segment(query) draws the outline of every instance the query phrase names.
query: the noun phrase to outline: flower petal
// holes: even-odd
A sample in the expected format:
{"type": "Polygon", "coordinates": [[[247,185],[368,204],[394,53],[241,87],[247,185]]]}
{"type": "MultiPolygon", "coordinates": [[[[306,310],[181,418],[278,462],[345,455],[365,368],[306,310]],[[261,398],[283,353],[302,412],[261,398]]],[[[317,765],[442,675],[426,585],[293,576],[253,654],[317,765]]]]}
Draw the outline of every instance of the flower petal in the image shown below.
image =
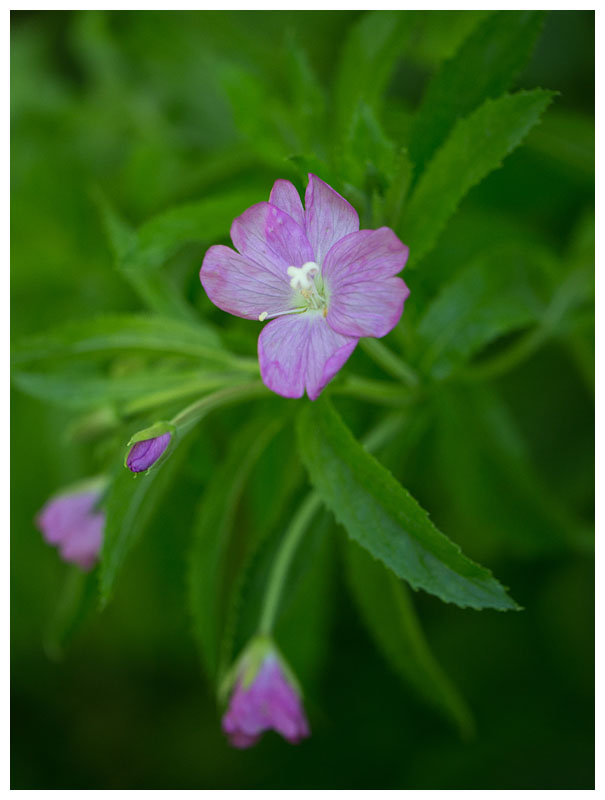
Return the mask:
{"type": "Polygon", "coordinates": [[[267,202],[261,202],[251,207],[233,221],[231,228],[231,237],[234,245],[240,253],[272,273],[276,276],[289,281],[287,274],[288,266],[301,266],[305,263],[313,260],[313,251],[301,226],[295,222],[293,218],[279,208],[267,202]]]}
{"type": "Polygon", "coordinates": [[[97,512],[82,519],[61,542],[59,546],[60,554],[63,560],[78,564],[83,570],[89,570],[94,566],[101,548],[105,523],[105,513],[97,512]]]}
{"type": "Polygon", "coordinates": [[[315,400],[325,386],[345,363],[357,344],[357,338],[341,335],[330,328],[321,312],[306,311],[302,313],[275,319],[264,327],[259,337],[258,348],[261,376],[266,386],[273,391],[285,397],[300,398],[306,390],[310,400],[315,400]]]}
{"type": "Polygon", "coordinates": [[[78,492],[61,495],[50,499],[36,517],[36,523],[40,529],[46,542],[52,545],[58,544],[68,537],[73,530],[77,528],[92,510],[99,498],[99,492],[94,491],[78,492]]]}
{"type": "Polygon", "coordinates": [[[278,179],[274,184],[270,195],[269,202],[289,215],[304,229],[305,223],[305,215],[300,196],[296,188],[290,181],[283,179],[278,179]]]}
{"type": "Polygon", "coordinates": [[[327,320],[335,331],[344,335],[360,337],[366,336],[381,337],[387,334],[397,323],[402,314],[404,301],[409,294],[408,288],[400,278],[395,277],[405,266],[409,250],[388,227],[373,231],[365,230],[350,234],[332,247],[325,260],[322,273],[329,295],[327,320]]]}
{"type": "Polygon", "coordinates": [[[238,749],[246,749],[255,745],[261,736],[251,736],[237,730],[232,733],[228,734],[229,738],[229,743],[234,747],[238,749]]]}
{"type": "Polygon", "coordinates": [[[136,442],[131,448],[127,457],[127,466],[132,472],[137,473],[145,471],[158,461],[170,443],[171,438],[171,434],[168,432],[156,437],[136,442]]]}
{"type": "Polygon", "coordinates": [[[286,279],[278,276],[257,263],[241,255],[225,245],[214,245],[206,252],[200,273],[200,279],[204,289],[213,303],[226,312],[248,319],[258,319],[261,313],[266,312],[270,315],[292,308],[294,292],[286,279]]]}
{"type": "Polygon", "coordinates": [[[346,200],[317,176],[310,174],[305,196],[305,230],[314,252],[314,260],[321,265],[326,255],[332,246],[346,235],[359,230],[359,219],[356,211],[346,200]]]}

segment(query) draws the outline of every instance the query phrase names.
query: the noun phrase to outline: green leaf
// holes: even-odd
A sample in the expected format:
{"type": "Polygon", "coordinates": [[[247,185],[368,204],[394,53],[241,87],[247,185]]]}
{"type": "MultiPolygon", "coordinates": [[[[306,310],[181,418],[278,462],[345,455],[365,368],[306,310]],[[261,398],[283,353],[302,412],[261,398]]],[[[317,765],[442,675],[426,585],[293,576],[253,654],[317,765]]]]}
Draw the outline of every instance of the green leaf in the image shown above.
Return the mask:
{"type": "Polygon", "coordinates": [[[545,268],[541,251],[522,245],[511,244],[486,250],[444,287],[427,309],[418,326],[415,345],[421,371],[437,380],[446,378],[489,342],[504,334],[524,327],[539,320],[546,306],[545,287],[545,268]]]}
{"type": "Polygon", "coordinates": [[[173,450],[171,457],[166,461],[161,469],[152,471],[147,475],[139,477],[124,469],[122,459],[116,466],[114,476],[103,504],[106,511],[106,523],[101,557],[99,581],[101,606],[104,607],[110,600],[114,590],[117,578],[121,571],[125,561],[135,543],[147,527],[170,484],[177,474],[191,442],[191,437],[184,437],[173,450]]]}
{"type": "Polygon", "coordinates": [[[258,193],[250,190],[237,190],[171,209],[154,217],[135,230],[122,219],[103,196],[98,193],[96,198],[109,240],[114,251],[118,271],[125,277],[147,306],[157,314],[184,319],[196,319],[195,313],[180,295],[167,276],[159,270],[184,244],[194,241],[211,243],[227,236],[234,217],[242,213],[246,208],[259,200],[258,193]]]}
{"type": "Polygon", "coordinates": [[[349,130],[345,138],[343,149],[346,163],[344,172],[352,183],[370,192],[376,189],[385,190],[390,180],[395,167],[395,148],[384,132],[373,110],[364,101],[360,100],[354,113],[349,130]]]}
{"type": "Polygon", "coordinates": [[[498,97],[509,87],[530,56],[543,22],[544,11],[499,11],[489,16],[465,41],[454,56],[443,64],[429,85],[413,124],[409,147],[416,174],[419,175],[459,118],[467,115],[488,98],[498,97]]]}
{"type": "Polygon", "coordinates": [[[213,243],[228,236],[233,219],[255,203],[268,198],[259,196],[257,189],[251,190],[238,189],[168,210],[152,218],[137,229],[137,245],[124,255],[121,261],[121,269],[129,272],[142,270],[144,271],[158,269],[183,245],[190,242],[213,243]]]}
{"type": "Polygon", "coordinates": [[[487,101],[469,116],[458,122],[443,145],[436,153],[423,173],[411,197],[401,228],[402,239],[410,246],[411,264],[417,264],[432,247],[446,223],[468,190],[499,166],[506,155],[519,145],[530,129],[536,124],[553,97],[553,92],[537,89],[530,92],[520,92],[487,101]]]}
{"type": "Polygon", "coordinates": [[[60,660],[73,637],[95,610],[97,598],[97,576],[96,571],[86,573],[76,567],[70,567],[67,572],[61,594],[49,622],[44,639],[44,649],[47,656],[53,660],[60,660]]]}
{"type": "Polygon", "coordinates": [[[21,342],[13,349],[12,364],[23,364],[43,360],[98,356],[105,357],[117,355],[146,353],[156,355],[170,354],[220,362],[230,358],[230,354],[222,350],[219,337],[210,326],[192,323],[159,316],[127,314],[98,317],[94,319],[69,322],[40,335],[21,342]]]}
{"type": "Polygon", "coordinates": [[[567,109],[553,109],[547,116],[542,124],[528,136],[526,146],[549,158],[554,169],[560,170],[575,183],[582,182],[593,185],[595,177],[595,126],[593,117],[567,109]]]}
{"type": "Polygon", "coordinates": [[[169,402],[216,389],[241,381],[241,375],[219,372],[209,372],[201,370],[145,370],[122,376],[105,376],[97,374],[87,374],[78,370],[50,373],[17,372],[13,374],[13,382],[21,390],[44,401],[66,408],[77,410],[95,409],[107,405],[114,407],[122,414],[130,414],[169,402]]]}
{"type": "Polygon", "coordinates": [[[504,589],[487,570],[465,557],[457,546],[441,533],[430,521],[427,514],[389,472],[357,442],[331,404],[325,398],[306,405],[299,416],[297,428],[300,452],[312,482],[322,499],[351,537],[415,589],[421,588],[445,601],[465,607],[505,610],[518,608],[504,589]]]}
{"type": "Polygon", "coordinates": [[[381,563],[370,556],[354,542],[348,542],[346,549],[347,575],[352,594],[367,627],[387,661],[403,680],[429,704],[434,707],[456,726],[462,737],[468,738],[472,734],[474,727],[471,713],[462,697],[438,664],[431,652],[415,612],[409,592],[403,583],[381,563]]]}
{"type": "Polygon", "coordinates": [[[244,559],[242,553],[246,548],[245,542],[239,541],[234,525],[238,505],[250,472],[281,425],[281,419],[269,424],[263,419],[257,418],[233,436],[229,452],[204,493],[197,516],[190,559],[189,580],[189,596],[195,634],[206,671],[212,680],[220,682],[221,650],[229,650],[222,641],[229,598],[235,577],[244,559]]]}
{"type": "Polygon", "coordinates": [[[446,490],[448,513],[470,541],[487,556],[493,556],[494,548],[508,556],[536,557],[584,550],[591,537],[591,532],[586,524],[572,514],[563,497],[553,492],[536,469],[527,445],[510,411],[495,392],[480,384],[471,386],[449,384],[435,394],[431,401],[436,447],[434,473],[437,480],[441,479],[446,490]]]}
{"type": "Polygon", "coordinates": [[[365,13],[349,30],[341,54],[334,88],[337,123],[337,128],[344,134],[349,128],[350,122],[361,99],[370,107],[376,107],[399,57],[403,52],[412,27],[415,12],[393,11],[373,11],[365,13]]]}

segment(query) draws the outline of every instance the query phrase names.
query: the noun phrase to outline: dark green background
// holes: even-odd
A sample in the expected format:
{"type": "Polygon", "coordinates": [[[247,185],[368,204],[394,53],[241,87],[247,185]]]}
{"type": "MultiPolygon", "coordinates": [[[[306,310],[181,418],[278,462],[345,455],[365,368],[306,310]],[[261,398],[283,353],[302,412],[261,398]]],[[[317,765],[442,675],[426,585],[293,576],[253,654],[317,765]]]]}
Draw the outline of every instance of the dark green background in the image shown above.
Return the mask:
{"type": "MultiPolygon", "coordinates": [[[[588,548],[523,548],[524,524],[548,531],[548,519],[530,517],[495,477],[485,497],[481,466],[462,475],[465,496],[455,504],[447,472],[463,450],[474,446],[464,431],[448,439],[432,428],[407,457],[401,478],[437,522],[471,556],[489,566],[526,610],[516,614],[462,611],[421,593],[414,598],[429,641],[476,715],[478,734],[464,743],[392,676],[362,627],[338,568],[331,573],[330,610],[315,668],[304,679],[313,737],[296,749],[269,734],[257,748],[243,753],[230,749],[223,738],[211,690],[203,680],[186,610],[185,561],[195,506],[232,427],[245,420],[246,409],[230,412],[223,427],[202,436],[151,528],[129,560],[111,605],[77,635],[63,661],[46,658],[43,635],[61,590],[66,568],[32,525],[34,514],[55,489],[95,470],[94,453],[64,436],[70,415],[15,392],[12,421],[12,788],[590,788],[593,784],[593,563],[588,548]],[[473,503],[481,493],[485,505],[475,516],[473,503]]],[[[270,185],[284,173],[263,154],[263,106],[244,108],[244,127],[230,106],[218,77],[225,63],[234,61],[279,91],[282,60],[291,36],[305,49],[322,84],[329,85],[342,41],[358,12],[20,12],[12,14],[12,292],[14,337],[36,332],[65,319],[139,308],[138,301],[115,272],[91,194],[98,185],[127,218],[136,223],[165,208],[234,185],[270,185]],[[257,138],[250,140],[251,118],[257,112],[257,138]]],[[[557,250],[565,247],[594,202],[591,142],[594,94],[594,15],[590,12],[552,12],[519,86],[559,90],[555,106],[568,122],[528,141],[468,197],[422,269],[447,270],[447,259],[476,228],[476,220],[496,217],[525,228],[557,250]]],[[[591,524],[593,487],[593,408],[589,382],[568,348],[552,342],[497,384],[510,405],[548,491],[565,502],[580,527],[591,524]]],[[[388,87],[392,105],[413,111],[431,74],[486,12],[423,12],[426,19],[388,87]]],[[[174,280],[202,312],[225,324],[203,295],[197,275],[203,249],[191,247],[170,264],[174,280]]]]}

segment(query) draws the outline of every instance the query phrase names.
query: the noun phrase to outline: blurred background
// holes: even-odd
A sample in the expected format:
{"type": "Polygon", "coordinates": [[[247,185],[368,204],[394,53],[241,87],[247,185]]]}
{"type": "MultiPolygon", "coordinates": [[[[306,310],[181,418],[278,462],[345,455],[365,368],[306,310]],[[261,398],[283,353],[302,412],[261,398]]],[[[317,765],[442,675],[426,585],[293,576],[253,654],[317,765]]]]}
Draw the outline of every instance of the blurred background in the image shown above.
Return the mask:
{"type": "MultiPolygon", "coordinates": [[[[390,452],[389,465],[440,526],[468,555],[491,568],[525,610],[516,614],[464,611],[421,593],[413,599],[432,649],[476,715],[477,735],[464,742],[391,673],[364,629],[334,559],[292,605],[287,649],[305,687],[313,737],[296,749],[270,733],[253,751],[231,750],[222,735],[212,690],[204,680],[186,608],[186,557],[196,506],[231,430],[245,422],[246,407],[228,412],[214,430],[201,432],[165,502],[126,565],[113,602],[78,631],[62,654],[48,644],[48,630],[63,590],[67,568],[34,528],[33,517],[52,491],[97,469],[92,448],[68,435],[70,413],[15,391],[12,406],[12,514],[11,559],[12,665],[12,788],[302,788],[589,789],[594,783],[594,576],[590,542],[594,495],[593,317],[588,303],[576,315],[565,338],[553,338],[503,375],[472,390],[449,384],[434,402],[432,421],[400,460],[390,452]],[[329,615],[297,646],[297,624],[321,585],[329,615]],[[505,403],[515,430],[501,429],[500,445],[486,434],[481,420],[500,413],[491,390],[505,403]]],[[[292,157],[313,150],[313,142],[301,141],[306,94],[293,97],[286,81],[292,52],[304,54],[321,87],[331,86],[343,39],[364,12],[13,12],[11,16],[12,264],[13,337],[17,340],[70,318],[141,309],[137,297],[115,269],[94,199],[99,189],[135,225],[164,209],[231,187],[248,186],[265,199],[275,178],[293,176],[292,157]]],[[[411,299],[433,296],[443,281],[489,243],[511,240],[556,251],[567,262],[591,264],[594,230],[594,13],[551,12],[518,86],[549,88],[559,93],[543,122],[494,174],[469,193],[421,268],[410,276],[411,299]]],[[[488,12],[417,12],[415,30],[386,89],[385,120],[391,137],[405,130],[432,74],[486,16],[488,12]]],[[[182,248],[167,265],[172,282],[200,312],[229,327],[232,340],[255,352],[244,322],[222,318],[203,295],[197,273],[207,241],[182,248]]],[[[358,407],[341,405],[354,429],[358,407]]]]}

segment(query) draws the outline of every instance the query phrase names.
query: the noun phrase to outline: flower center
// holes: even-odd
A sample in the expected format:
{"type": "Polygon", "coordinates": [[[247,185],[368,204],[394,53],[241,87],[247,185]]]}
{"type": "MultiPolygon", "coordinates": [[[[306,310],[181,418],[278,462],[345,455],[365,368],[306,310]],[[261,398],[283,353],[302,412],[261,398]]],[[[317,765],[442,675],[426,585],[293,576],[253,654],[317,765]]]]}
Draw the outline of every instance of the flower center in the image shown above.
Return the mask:
{"type": "Polygon", "coordinates": [[[300,289],[301,291],[310,290],[314,282],[314,277],[319,271],[319,265],[314,262],[307,262],[301,266],[303,267],[289,266],[286,273],[291,276],[290,285],[295,289],[300,289]]]}
{"type": "Polygon", "coordinates": [[[265,311],[258,316],[260,321],[288,314],[301,313],[308,310],[323,311],[324,318],[327,314],[328,310],[324,284],[322,278],[319,265],[315,262],[306,262],[300,267],[290,265],[287,269],[287,273],[290,278],[291,288],[297,291],[302,302],[299,307],[270,315],[265,311]]]}

